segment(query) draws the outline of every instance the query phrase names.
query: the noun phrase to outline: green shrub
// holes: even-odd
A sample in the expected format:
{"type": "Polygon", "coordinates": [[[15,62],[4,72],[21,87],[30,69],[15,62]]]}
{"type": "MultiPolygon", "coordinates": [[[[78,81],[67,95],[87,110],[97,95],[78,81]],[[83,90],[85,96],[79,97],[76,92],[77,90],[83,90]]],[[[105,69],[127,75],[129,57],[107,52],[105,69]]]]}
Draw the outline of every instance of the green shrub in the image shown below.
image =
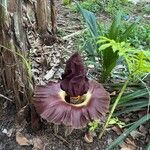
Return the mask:
{"type": "Polygon", "coordinates": [[[143,49],[147,49],[150,48],[150,26],[147,24],[143,24],[145,25],[138,24],[135,29],[133,33],[132,33],[130,38],[129,36],[129,42],[132,43],[133,46],[137,48],[140,47],[143,49]]]}
{"type": "Polygon", "coordinates": [[[129,2],[127,1],[129,0],[109,0],[105,2],[103,6],[104,11],[108,13],[112,16],[114,16],[114,14],[116,14],[120,9],[126,14],[130,13],[131,12],[131,8],[133,7],[130,7],[131,3],[129,2]]]}
{"type": "MultiPolygon", "coordinates": [[[[101,8],[103,7],[100,5],[100,1],[98,0],[85,0],[83,1],[79,1],[79,3],[81,6],[82,7],[85,9],[86,9],[93,12],[97,12],[103,10],[101,8]]],[[[71,4],[69,7],[71,11],[75,12],[79,11],[78,10],[76,6],[76,4],[71,4]]]]}
{"type": "Polygon", "coordinates": [[[88,56],[90,60],[96,62],[95,57],[98,57],[99,59],[100,65],[102,65],[102,70],[101,80],[105,82],[108,78],[110,76],[111,72],[116,65],[118,59],[118,55],[116,51],[115,53],[110,46],[106,47],[105,51],[100,52],[99,53],[98,48],[100,45],[101,44],[97,43],[97,38],[100,36],[104,36],[110,39],[112,39],[116,41],[116,42],[120,42],[125,41],[130,37],[133,30],[134,29],[137,22],[132,23],[131,25],[126,28],[124,26],[121,20],[122,16],[122,12],[121,14],[120,10],[114,18],[111,25],[105,30],[107,31],[103,31],[103,29],[97,24],[95,15],[91,12],[82,8],[79,4],[77,4],[78,8],[84,19],[87,27],[91,36],[91,37],[86,40],[85,44],[86,48],[85,49],[88,56]]]}

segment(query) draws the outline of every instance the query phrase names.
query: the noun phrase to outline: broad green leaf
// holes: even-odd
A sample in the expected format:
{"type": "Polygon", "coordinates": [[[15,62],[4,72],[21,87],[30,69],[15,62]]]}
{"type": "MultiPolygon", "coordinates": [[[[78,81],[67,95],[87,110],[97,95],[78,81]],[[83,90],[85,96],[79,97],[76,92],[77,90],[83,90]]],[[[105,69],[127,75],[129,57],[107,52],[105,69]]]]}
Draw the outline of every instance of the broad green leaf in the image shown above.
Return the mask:
{"type": "Polygon", "coordinates": [[[79,8],[79,13],[80,11],[84,19],[89,30],[91,34],[94,38],[98,36],[97,27],[96,19],[95,15],[91,12],[87,10],[82,8],[79,4],[78,2],[77,5],[78,10],[79,8]]]}
{"type": "MultiPolygon", "coordinates": [[[[119,102],[118,105],[127,103],[128,102],[134,99],[142,97],[148,95],[148,91],[145,87],[144,89],[142,89],[135,91],[131,93],[129,93],[122,97],[119,102]]],[[[150,88],[149,89],[150,91],[150,88]]]]}
{"type": "Polygon", "coordinates": [[[87,54],[88,60],[95,62],[96,62],[95,59],[95,58],[97,55],[96,50],[95,52],[96,48],[95,49],[96,44],[95,46],[92,42],[93,41],[87,40],[85,43],[84,47],[85,51],[87,54]]]}
{"type": "Polygon", "coordinates": [[[110,28],[108,32],[108,38],[112,39],[117,40],[117,39],[119,35],[119,33],[121,22],[122,13],[123,12],[119,11],[118,12],[114,19],[110,28]]]}
{"type": "Polygon", "coordinates": [[[133,98],[131,101],[130,101],[126,103],[120,104],[117,105],[117,108],[126,107],[127,107],[130,106],[128,107],[133,106],[138,106],[144,103],[148,103],[148,99],[144,98],[145,99],[138,97],[136,97],[138,98],[134,100],[133,98]]]}
{"type": "Polygon", "coordinates": [[[111,46],[111,44],[109,42],[108,44],[104,44],[99,47],[99,51],[105,50],[107,48],[111,46]]]}
{"type": "Polygon", "coordinates": [[[148,103],[150,102],[146,101],[148,102],[143,102],[142,104],[129,107],[127,107],[116,112],[114,114],[115,117],[121,115],[121,114],[125,114],[131,112],[137,111],[143,109],[144,108],[145,110],[145,107],[148,107],[148,103]]]}
{"type": "Polygon", "coordinates": [[[122,34],[121,39],[120,37],[120,41],[126,40],[131,34],[132,32],[135,28],[140,19],[139,17],[135,22],[130,25],[122,34]]]}

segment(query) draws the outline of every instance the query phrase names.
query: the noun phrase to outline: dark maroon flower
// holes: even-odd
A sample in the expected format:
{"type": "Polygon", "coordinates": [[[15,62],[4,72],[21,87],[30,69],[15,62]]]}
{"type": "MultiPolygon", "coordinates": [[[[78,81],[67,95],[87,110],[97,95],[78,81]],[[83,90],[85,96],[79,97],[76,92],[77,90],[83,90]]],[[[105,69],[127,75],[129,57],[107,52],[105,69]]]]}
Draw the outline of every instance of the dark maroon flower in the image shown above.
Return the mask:
{"type": "Polygon", "coordinates": [[[88,80],[86,76],[86,71],[85,71],[83,63],[81,57],[78,53],[73,54],[70,58],[66,63],[65,73],[62,76],[62,80],[60,84],[62,90],[63,90],[69,95],[73,97],[80,96],[86,93],[87,93],[87,92],[89,88],[89,84],[88,80]]]}
{"type": "Polygon", "coordinates": [[[97,82],[92,80],[88,80],[86,76],[86,72],[84,69],[83,64],[81,58],[78,53],[75,53],[67,62],[65,72],[63,76],[63,80],[59,83],[55,83],[51,82],[44,86],[36,86],[34,94],[33,103],[35,107],[37,112],[41,117],[49,122],[51,122],[57,124],[63,124],[67,126],[71,126],[73,128],[80,128],[84,127],[90,122],[94,120],[98,120],[102,118],[107,112],[108,111],[109,103],[110,98],[108,92],[104,89],[102,85],[97,82]],[[73,103],[72,101],[73,98],[73,103]]]}
{"type": "Polygon", "coordinates": [[[107,113],[109,102],[109,95],[102,86],[102,85],[98,83],[95,81],[90,81],[89,83],[90,87],[88,91],[84,96],[85,96],[85,100],[83,103],[74,105],[75,104],[67,103],[65,99],[66,94],[60,87],[60,83],[49,83],[48,85],[44,86],[37,86],[35,90],[34,100],[34,104],[37,112],[41,117],[49,122],[55,123],[58,124],[64,124],[68,126],[72,126],[74,128],[80,128],[86,126],[86,124],[93,120],[95,120],[99,119],[107,113]]]}

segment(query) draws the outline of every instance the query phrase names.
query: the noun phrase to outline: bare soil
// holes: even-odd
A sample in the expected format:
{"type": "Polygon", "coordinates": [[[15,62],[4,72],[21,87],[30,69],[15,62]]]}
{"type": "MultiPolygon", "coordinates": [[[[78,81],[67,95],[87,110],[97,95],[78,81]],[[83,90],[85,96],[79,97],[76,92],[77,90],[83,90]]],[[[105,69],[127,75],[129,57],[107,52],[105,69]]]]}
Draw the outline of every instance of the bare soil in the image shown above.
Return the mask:
{"type": "MultiPolygon", "coordinates": [[[[54,133],[53,125],[51,124],[43,123],[40,130],[36,132],[32,131],[30,122],[29,122],[23,127],[21,133],[22,131],[23,135],[29,139],[32,139],[33,137],[37,137],[41,139],[45,146],[45,150],[105,150],[105,149],[109,144],[111,142],[116,138],[116,134],[112,131],[107,132],[102,138],[100,141],[97,137],[95,139],[94,137],[94,142],[90,144],[86,143],[83,138],[84,137],[85,129],[81,130],[74,130],[69,136],[65,137],[64,134],[64,127],[62,126],[59,127],[59,131],[57,135],[55,134],[54,133]]],[[[0,104],[1,111],[0,114],[0,150],[32,150],[34,146],[23,146],[19,145],[16,141],[16,128],[15,117],[16,119],[15,105],[11,103],[13,102],[6,101],[1,99],[0,104]],[[11,130],[10,136],[5,133],[4,134],[4,130],[7,130],[9,134],[10,130],[11,130]],[[7,105],[6,107],[3,105],[7,105]]]]}

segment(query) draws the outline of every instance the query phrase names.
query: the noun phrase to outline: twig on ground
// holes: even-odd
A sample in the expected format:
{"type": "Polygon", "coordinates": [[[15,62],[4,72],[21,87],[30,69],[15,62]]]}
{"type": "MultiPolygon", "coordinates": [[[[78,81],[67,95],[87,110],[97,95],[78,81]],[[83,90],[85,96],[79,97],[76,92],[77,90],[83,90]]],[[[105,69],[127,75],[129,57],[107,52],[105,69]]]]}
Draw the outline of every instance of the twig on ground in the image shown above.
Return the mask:
{"type": "Polygon", "coordinates": [[[86,31],[88,30],[86,29],[82,30],[80,30],[78,31],[63,37],[62,38],[63,40],[67,40],[68,38],[72,38],[73,37],[81,34],[85,32],[86,31]]]}
{"type": "Polygon", "coordinates": [[[69,142],[66,141],[63,137],[56,134],[54,134],[55,136],[63,142],[67,144],[67,146],[71,149],[69,142]]]}
{"type": "Polygon", "coordinates": [[[9,101],[13,102],[14,101],[5,96],[1,94],[0,93],[0,97],[1,97],[9,101]]]}

